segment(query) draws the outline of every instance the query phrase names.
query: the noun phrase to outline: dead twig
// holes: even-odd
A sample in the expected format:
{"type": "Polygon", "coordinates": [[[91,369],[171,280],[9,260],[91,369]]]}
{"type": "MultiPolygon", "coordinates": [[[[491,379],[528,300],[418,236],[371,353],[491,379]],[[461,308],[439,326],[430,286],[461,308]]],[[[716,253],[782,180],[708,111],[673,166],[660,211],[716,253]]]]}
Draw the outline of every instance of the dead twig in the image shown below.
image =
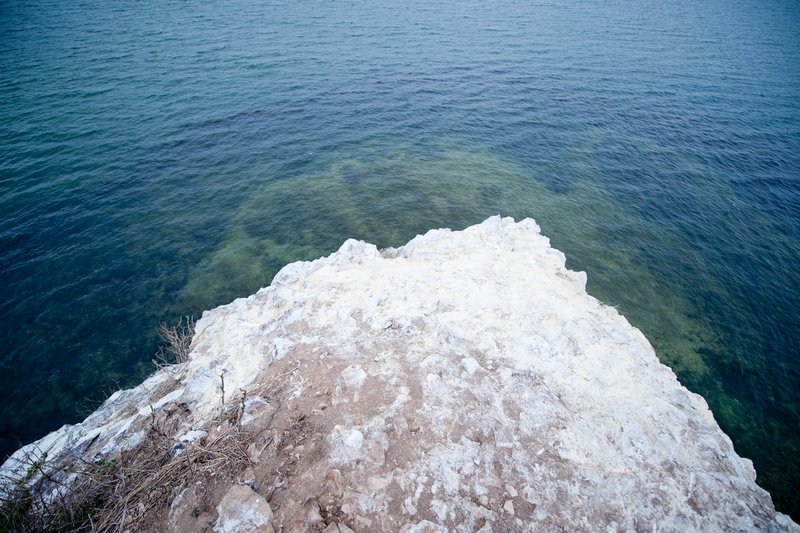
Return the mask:
{"type": "Polygon", "coordinates": [[[181,317],[177,325],[171,326],[162,323],[157,329],[159,337],[162,343],[156,354],[156,359],[153,360],[154,365],[159,369],[174,364],[178,364],[188,362],[192,347],[195,330],[195,322],[192,316],[181,317]]]}

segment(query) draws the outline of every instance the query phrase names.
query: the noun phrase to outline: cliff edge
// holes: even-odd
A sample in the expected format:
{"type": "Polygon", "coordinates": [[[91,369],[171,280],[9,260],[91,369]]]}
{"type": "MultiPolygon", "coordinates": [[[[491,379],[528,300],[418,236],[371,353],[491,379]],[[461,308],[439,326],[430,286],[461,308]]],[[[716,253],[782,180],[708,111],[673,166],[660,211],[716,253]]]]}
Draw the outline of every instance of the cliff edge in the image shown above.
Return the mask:
{"type": "Polygon", "coordinates": [[[351,239],[329,257],[288,265],[260,292],[204,313],[197,323],[189,362],[161,369],[136,389],[118,392],[82,423],[65,427],[18,451],[2,467],[4,493],[28,493],[30,510],[71,505],[64,513],[72,517],[75,497],[98,510],[89,517],[95,529],[187,531],[448,531],[745,530],[800,531],[789,518],[775,511],[769,494],[757,486],[752,462],[738,456],[701,397],[686,390],[658,359],[646,338],[623,317],[585,292],[586,275],[566,270],[564,254],[552,248],[534,221],[494,217],[462,231],[433,230],[398,249],[383,249],[351,239]]]}

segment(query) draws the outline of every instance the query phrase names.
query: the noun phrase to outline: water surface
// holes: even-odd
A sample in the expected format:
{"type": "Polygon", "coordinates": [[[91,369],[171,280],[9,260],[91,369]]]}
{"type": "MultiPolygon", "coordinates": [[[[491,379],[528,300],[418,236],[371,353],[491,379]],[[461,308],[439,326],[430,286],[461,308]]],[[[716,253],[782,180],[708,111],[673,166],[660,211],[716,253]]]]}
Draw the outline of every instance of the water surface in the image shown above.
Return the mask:
{"type": "Polygon", "coordinates": [[[800,419],[798,415],[800,310],[800,4],[790,1],[579,1],[530,3],[515,0],[295,2],[228,0],[217,2],[0,1],[0,448],[3,453],[83,416],[115,388],[136,385],[152,368],[156,325],[224,303],[265,286],[285,262],[328,254],[349,236],[393,247],[432,227],[464,228],[494,214],[535,218],[572,267],[589,272],[589,292],[621,310],[648,338],[685,385],[704,396],[740,454],[753,459],[762,485],[771,491],[779,508],[800,518],[800,419]]]}

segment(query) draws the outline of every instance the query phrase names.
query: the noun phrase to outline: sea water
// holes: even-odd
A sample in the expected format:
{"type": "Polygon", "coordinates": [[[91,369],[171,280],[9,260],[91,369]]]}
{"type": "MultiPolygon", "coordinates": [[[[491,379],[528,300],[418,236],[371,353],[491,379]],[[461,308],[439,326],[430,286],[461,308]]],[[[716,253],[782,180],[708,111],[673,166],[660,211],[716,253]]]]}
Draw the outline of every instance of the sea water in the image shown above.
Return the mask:
{"type": "Polygon", "coordinates": [[[535,218],[573,268],[588,271],[588,292],[618,309],[651,340],[659,356],[690,389],[703,395],[740,454],[754,460],[760,484],[771,491],[779,508],[800,518],[800,440],[798,348],[800,341],[800,3],[787,0],[543,1],[408,0],[159,2],[0,0],[0,451],[5,454],[65,423],[76,423],[114,389],[135,385],[152,370],[159,322],[173,323],[266,286],[281,265],[330,253],[349,236],[393,247],[432,227],[464,228],[494,214],[535,218]]]}

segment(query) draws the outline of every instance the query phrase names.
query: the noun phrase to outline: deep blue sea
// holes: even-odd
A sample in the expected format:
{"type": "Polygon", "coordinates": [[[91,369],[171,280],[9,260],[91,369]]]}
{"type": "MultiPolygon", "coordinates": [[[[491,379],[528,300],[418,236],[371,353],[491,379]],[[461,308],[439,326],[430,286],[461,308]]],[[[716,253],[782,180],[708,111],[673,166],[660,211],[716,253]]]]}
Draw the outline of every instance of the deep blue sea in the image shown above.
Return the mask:
{"type": "Polygon", "coordinates": [[[533,2],[517,0],[194,1],[0,0],[0,451],[3,455],[63,424],[79,421],[115,388],[134,386],[152,370],[159,322],[173,323],[266,286],[284,263],[330,253],[349,236],[393,247],[432,227],[464,228],[494,214],[535,218],[572,268],[588,271],[588,291],[619,310],[652,341],[660,357],[690,389],[704,395],[739,454],[753,459],[761,482],[781,509],[800,519],[800,3],[795,0],[630,0],[533,2]]]}

